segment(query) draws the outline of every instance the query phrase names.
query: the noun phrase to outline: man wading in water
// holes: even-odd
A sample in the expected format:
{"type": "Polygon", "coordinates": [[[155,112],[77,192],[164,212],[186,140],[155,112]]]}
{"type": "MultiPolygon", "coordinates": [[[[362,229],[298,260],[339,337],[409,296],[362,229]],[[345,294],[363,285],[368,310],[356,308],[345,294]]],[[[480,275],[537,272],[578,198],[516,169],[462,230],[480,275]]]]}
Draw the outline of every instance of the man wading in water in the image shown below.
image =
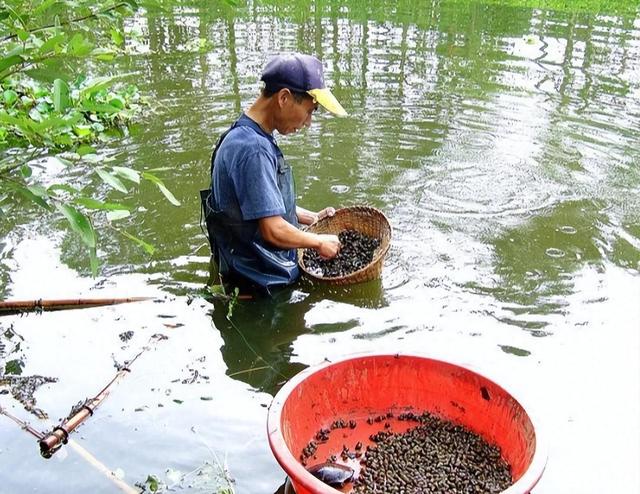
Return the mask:
{"type": "Polygon", "coordinates": [[[296,248],[314,248],[325,260],[335,257],[341,248],[337,235],[315,234],[299,230],[299,225],[309,225],[324,217],[333,215],[335,211],[331,206],[317,213],[296,206],[292,172],[274,138],[273,132],[278,131],[282,135],[294,133],[310,125],[313,113],[319,104],[336,115],[345,116],[346,112],[324,83],[322,64],[316,57],[302,54],[280,55],[270,60],[263,70],[261,80],[265,83],[261,94],[252,105],[219,139],[211,160],[212,187],[200,193],[213,257],[225,282],[244,286],[248,284],[267,290],[292,284],[300,277],[296,248]]]}

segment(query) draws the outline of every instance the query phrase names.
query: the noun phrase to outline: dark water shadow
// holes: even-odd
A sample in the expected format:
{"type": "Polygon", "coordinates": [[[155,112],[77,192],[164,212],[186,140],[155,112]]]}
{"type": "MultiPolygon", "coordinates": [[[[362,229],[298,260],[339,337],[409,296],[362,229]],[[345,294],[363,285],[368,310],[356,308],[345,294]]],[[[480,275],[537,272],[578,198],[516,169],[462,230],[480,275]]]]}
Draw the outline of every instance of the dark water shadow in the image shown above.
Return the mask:
{"type": "MultiPolygon", "coordinates": [[[[284,383],[307,366],[294,360],[293,342],[301,335],[319,331],[306,327],[305,316],[315,304],[327,300],[350,304],[364,308],[378,308],[386,305],[382,284],[378,280],[356,285],[341,287],[312,284],[304,280],[293,288],[284,289],[271,296],[252,293],[250,300],[238,300],[229,318],[227,302],[213,301],[212,321],[225,341],[220,351],[227,366],[227,375],[248,384],[257,390],[274,395],[284,383]]],[[[323,325],[323,332],[340,332],[351,328],[341,323],[323,325]]]]}
{"type": "Polygon", "coordinates": [[[273,493],[276,494],[295,494],[295,492],[293,488],[289,479],[288,477],[283,484],[273,493]]]}

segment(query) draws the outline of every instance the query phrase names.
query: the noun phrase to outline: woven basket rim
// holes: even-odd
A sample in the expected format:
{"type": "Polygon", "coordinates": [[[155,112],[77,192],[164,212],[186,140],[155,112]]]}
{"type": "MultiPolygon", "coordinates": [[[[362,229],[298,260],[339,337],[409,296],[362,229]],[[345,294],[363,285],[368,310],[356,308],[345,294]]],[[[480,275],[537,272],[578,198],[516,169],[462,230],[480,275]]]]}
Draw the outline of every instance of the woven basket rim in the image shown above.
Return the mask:
{"type": "MultiPolygon", "coordinates": [[[[390,247],[392,232],[391,224],[385,214],[377,208],[370,206],[348,206],[336,210],[335,215],[324,218],[313,224],[308,227],[307,231],[320,224],[330,222],[336,215],[349,213],[355,211],[372,211],[382,219],[389,231],[389,240],[381,249],[377,249],[371,261],[365,266],[357,270],[342,276],[324,277],[316,275],[308,271],[303,261],[302,256],[299,256],[298,265],[305,274],[316,280],[325,282],[340,281],[356,277],[360,274],[372,268],[385,257],[390,247]]],[[[307,250],[303,248],[302,251],[307,250]]]]}

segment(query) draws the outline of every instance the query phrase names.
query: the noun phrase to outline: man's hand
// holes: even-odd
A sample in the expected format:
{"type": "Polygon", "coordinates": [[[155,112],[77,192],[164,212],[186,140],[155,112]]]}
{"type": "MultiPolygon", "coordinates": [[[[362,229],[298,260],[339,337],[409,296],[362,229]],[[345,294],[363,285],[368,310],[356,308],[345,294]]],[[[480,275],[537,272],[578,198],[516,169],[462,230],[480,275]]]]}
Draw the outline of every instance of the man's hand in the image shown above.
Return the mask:
{"type": "Polygon", "coordinates": [[[322,220],[324,218],[334,216],[336,211],[333,207],[327,207],[317,213],[316,217],[316,221],[322,220]]]}
{"type": "Polygon", "coordinates": [[[321,258],[326,259],[330,259],[335,257],[339,253],[341,246],[341,244],[337,235],[325,234],[319,234],[320,240],[320,244],[317,250],[321,258]]]}
{"type": "Polygon", "coordinates": [[[305,209],[300,207],[301,206],[296,206],[296,212],[299,223],[305,225],[310,225],[315,223],[323,218],[333,216],[336,211],[333,207],[327,207],[320,211],[316,213],[305,209]]]}

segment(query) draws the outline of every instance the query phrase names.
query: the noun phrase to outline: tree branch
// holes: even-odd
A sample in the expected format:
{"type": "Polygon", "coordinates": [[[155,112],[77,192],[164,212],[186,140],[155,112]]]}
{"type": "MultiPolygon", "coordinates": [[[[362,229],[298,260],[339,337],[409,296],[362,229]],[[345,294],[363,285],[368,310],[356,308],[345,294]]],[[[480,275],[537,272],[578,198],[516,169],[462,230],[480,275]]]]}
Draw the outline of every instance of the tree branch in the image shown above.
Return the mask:
{"type": "MultiPolygon", "coordinates": [[[[90,19],[117,9],[124,6],[131,6],[125,2],[121,2],[104,10],[96,12],[93,12],[84,16],[62,22],[59,25],[53,24],[38,27],[31,30],[26,31],[31,34],[37,32],[61,26],[65,26],[70,25],[74,23],[81,22],[90,19]]],[[[0,42],[4,42],[13,39],[17,37],[17,34],[12,34],[4,37],[0,38],[0,42]]]]}

